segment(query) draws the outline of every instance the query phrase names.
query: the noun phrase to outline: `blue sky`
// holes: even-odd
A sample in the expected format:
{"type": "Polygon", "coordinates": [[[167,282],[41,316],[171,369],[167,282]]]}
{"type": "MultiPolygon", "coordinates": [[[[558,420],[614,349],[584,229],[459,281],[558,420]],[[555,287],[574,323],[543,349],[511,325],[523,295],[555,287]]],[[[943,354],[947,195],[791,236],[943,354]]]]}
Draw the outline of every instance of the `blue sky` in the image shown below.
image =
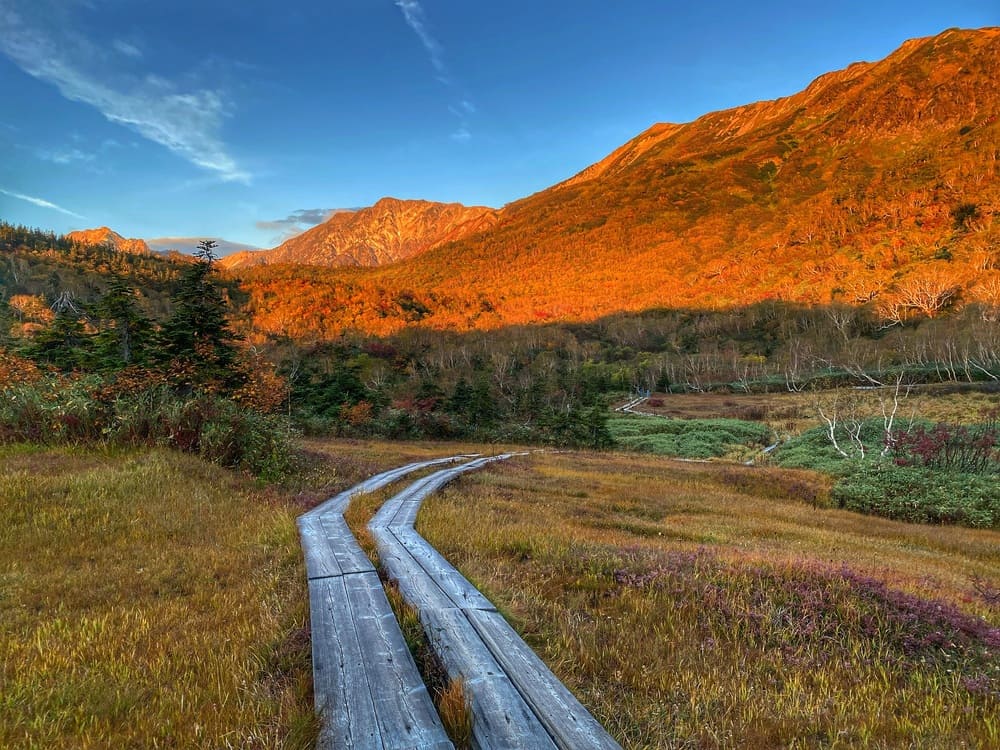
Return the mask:
{"type": "Polygon", "coordinates": [[[107,225],[129,237],[213,236],[264,247],[317,221],[333,208],[369,205],[384,195],[500,206],[571,176],[655,122],[687,122],[709,111],[795,93],[823,72],[886,56],[907,38],[932,35],[948,28],[1000,25],[998,0],[798,2],[678,2],[663,0],[318,0],[314,1],[214,0],[0,0],[0,219],[61,231],[107,225]]]}

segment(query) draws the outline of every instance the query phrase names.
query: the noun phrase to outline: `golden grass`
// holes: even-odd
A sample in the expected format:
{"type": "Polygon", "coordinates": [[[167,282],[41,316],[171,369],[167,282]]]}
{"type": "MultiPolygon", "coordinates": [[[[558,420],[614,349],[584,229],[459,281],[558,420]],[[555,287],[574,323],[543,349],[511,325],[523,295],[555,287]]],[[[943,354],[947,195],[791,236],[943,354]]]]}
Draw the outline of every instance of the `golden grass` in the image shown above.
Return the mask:
{"type": "Polygon", "coordinates": [[[299,511],[288,498],[191,457],[159,450],[112,454],[8,447],[0,450],[0,708],[0,747],[117,747],[306,748],[314,741],[305,581],[294,521],[299,511]]]}
{"type": "Polygon", "coordinates": [[[466,700],[463,681],[459,679],[450,681],[437,697],[437,707],[443,723],[448,734],[456,746],[457,750],[465,750],[471,746],[473,719],[470,706],[466,700]]]}
{"type": "Polygon", "coordinates": [[[911,525],[815,507],[794,497],[809,474],[747,469],[749,480],[733,484],[743,467],[677,463],[655,457],[562,453],[538,455],[469,475],[426,502],[417,524],[420,532],[500,606],[553,669],[626,747],[996,747],[1000,742],[999,672],[996,643],[1000,612],[980,591],[1000,586],[1000,534],[991,531],[911,525]],[[978,623],[977,637],[966,636],[951,626],[978,623]]]}

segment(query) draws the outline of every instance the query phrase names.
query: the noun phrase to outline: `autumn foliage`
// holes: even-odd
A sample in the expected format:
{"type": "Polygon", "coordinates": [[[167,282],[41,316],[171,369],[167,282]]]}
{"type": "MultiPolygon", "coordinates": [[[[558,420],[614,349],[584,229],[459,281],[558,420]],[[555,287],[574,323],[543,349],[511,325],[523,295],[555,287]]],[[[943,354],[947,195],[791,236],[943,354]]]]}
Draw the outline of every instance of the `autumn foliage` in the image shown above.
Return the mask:
{"type": "Polygon", "coordinates": [[[911,41],[879,63],[863,63],[823,76],[795,96],[708,114],[686,125],[656,125],[574,178],[501,209],[493,226],[405,261],[373,269],[337,270],[286,265],[240,271],[253,327],[262,334],[322,340],[352,329],[383,336],[412,325],[453,330],[492,329],[503,325],[592,320],[614,312],[665,308],[729,309],[768,300],[871,307],[891,325],[922,316],[933,317],[976,301],[996,310],[1000,264],[1000,30],[948,31],[937,37],[911,41]]]}

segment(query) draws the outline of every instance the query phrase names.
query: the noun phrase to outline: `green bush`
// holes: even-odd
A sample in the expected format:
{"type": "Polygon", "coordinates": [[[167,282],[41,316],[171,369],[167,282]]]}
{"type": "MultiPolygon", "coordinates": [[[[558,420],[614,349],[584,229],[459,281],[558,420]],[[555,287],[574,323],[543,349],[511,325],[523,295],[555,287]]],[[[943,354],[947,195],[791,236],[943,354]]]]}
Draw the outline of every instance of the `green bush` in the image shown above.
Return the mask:
{"type": "Polygon", "coordinates": [[[911,522],[956,524],[974,527],[993,528],[1000,526],[1000,486],[995,477],[911,467],[901,467],[888,463],[874,463],[856,466],[856,470],[839,480],[831,492],[831,500],[842,508],[911,522]]]}
{"type": "Polygon", "coordinates": [[[30,442],[50,445],[98,443],[122,446],[163,445],[186,452],[195,453],[220,465],[244,470],[267,479],[277,478],[291,469],[293,461],[292,432],[284,419],[249,410],[223,397],[209,395],[179,396],[165,386],[155,386],[102,399],[103,380],[90,377],[69,383],[52,381],[10,387],[3,390],[0,399],[0,439],[4,442],[30,442]]]}
{"type": "MultiPolygon", "coordinates": [[[[837,452],[831,443],[826,426],[819,426],[806,431],[782,444],[771,454],[771,462],[781,467],[813,469],[838,476],[847,474],[853,471],[858,461],[845,458],[837,452]]],[[[881,418],[866,421],[862,426],[861,439],[865,446],[866,456],[872,458],[878,457],[884,447],[884,426],[881,418]]],[[[850,436],[842,426],[838,426],[836,435],[839,443],[852,457],[856,452],[850,436]]]]}
{"type": "Polygon", "coordinates": [[[765,424],[732,419],[703,419],[681,420],[645,417],[610,418],[607,426],[617,444],[633,450],[686,458],[708,458],[724,456],[737,448],[749,446],[766,446],[771,437],[771,431],[765,424]]]}

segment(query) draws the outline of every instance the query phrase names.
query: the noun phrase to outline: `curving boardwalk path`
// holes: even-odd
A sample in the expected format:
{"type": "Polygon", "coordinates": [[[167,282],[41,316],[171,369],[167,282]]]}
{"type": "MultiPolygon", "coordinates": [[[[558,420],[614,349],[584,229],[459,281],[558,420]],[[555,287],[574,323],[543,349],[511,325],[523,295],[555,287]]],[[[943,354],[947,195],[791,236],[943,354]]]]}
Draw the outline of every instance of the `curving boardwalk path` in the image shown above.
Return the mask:
{"type": "Polygon", "coordinates": [[[431,750],[453,749],[405,642],[376,571],[346,525],[343,514],[353,495],[375,491],[417,470],[469,458],[458,456],[410,464],[375,476],[334,497],[300,517],[297,521],[306,563],[310,599],[315,707],[322,723],[316,747],[320,750],[396,750],[424,748],[431,750]]]}
{"type": "Polygon", "coordinates": [[[510,458],[512,453],[480,459],[434,473],[414,483],[385,503],[369,525],[377,544],[381,563],[397,582],[406,600],[419,610],[422,623],[433,648],[452,679],[462,679],[473,714],[473,743],[476,748],[581,750],[587,748],[620,749],[618,745],[507,623],[493,605],[412,528],[421,503],[427,496],[461,474],[497,460],[510,458]]]}
{"type": "Polygon", "coordinates": [[[458,466],[437,471],[415,482],[389,500],[369,525],[379,549],[381,563],[397,581],[406,600],[418,609],[427,637],[452,679],[462,679],[473,716],[473,744],[475,748],[545,750],[621,749],[505,621],[494,606],[412,528],[421,503],[427,496],[461,474],[514,454],[483,458],[458,456],[414,463],[376,475],[298,518],[309,582],[315,703],[322,724],[317,745],[321,750],[438,750],[453,749],[402,635],[375,570],[347,526],[342,514],[354,495],[374,491],[420,469],[465,461],[458,466]]]}

